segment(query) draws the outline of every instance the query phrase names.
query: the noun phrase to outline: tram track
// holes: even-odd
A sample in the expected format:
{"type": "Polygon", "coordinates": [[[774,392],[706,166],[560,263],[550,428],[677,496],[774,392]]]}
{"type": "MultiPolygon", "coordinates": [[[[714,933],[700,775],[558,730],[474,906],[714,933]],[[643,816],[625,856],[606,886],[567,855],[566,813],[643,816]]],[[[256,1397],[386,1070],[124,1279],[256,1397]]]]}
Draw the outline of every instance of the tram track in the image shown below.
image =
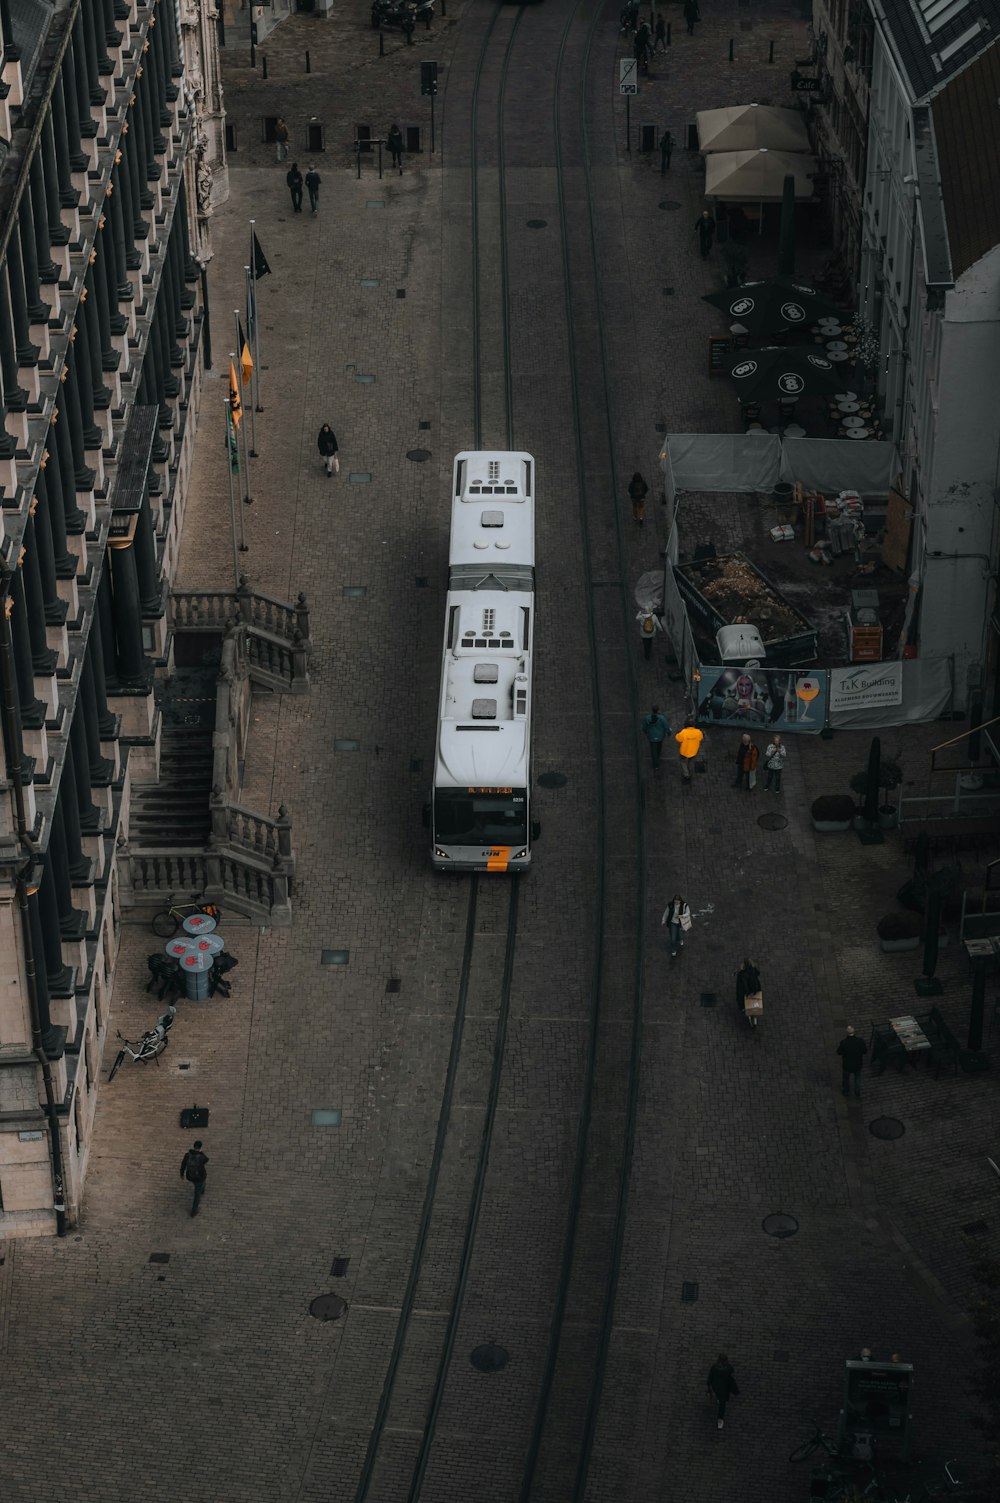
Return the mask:
{"type": "MultiPolygon", "coordinates": [[[[597,1435],[622,1261],[638,1096],[643,984],[644,847],[638,761],[633,766],[634,934],[629,986],[630,1045],[626,1079],[620,1079],[615,1051],[608,1052],[606,1006],[610,990],[621,992],[620,976],[608,974],[609,807],[620,807],[619,766],[610,760],[603,730],[611,701],[621,692],[612,677],[624,658],[633,725],[637,704],[634,670],[628,651],[625,541],[618,509],[607,341],[601,317],[594,188],[586,151],[588,71],[601,7],[578,0],[565,20],[559,43],[551,106],[565,327],[586,625],[595,764],[589,995],[581,1019],[586,1031],[583,1071],[575,1106],[577,1130],[557,1268],[550,1276],[542,1367],[523,1407],[530,1416],[522,1447],[490,1497],[517,1497],[521,1503],[587,1498],[592,1453],[597,1435]],[[585,1198],[613,1199],[612,1232],[600,1280],[578,1278],[585,1198]],[[616,1183],[610,1191],[591,1135],[596,1090],[612,1101],[621,1127],[616,1183]],[[586,232],[582,237],[570,211],[571,153],[581,139],[586,232]],[[592,1356],[583,1391],[577,1351],[567,1351],[566,1327],[587,1331],[592,1356]],[[583,318],[600,332],[595,384],[593,351],[582,352],[574,325],[583,318]],[[618,614],[608,651],[609,600],[618,614]],[[594,473],[608,476],[610,484],[595,486],[594,473]],[[595,399],[605,423],[593,423],[595,399]]],[[[505,146],[507,81],[524,7],[499,34],[505,51],[486,84],[487,65],[503,11],[492,7],[481,34],[470,107],[470,163],[472,350],[471,408],[476,447],[504,430],[508,448],[516,447],[505,146]],[[496,205],[499,216],[500,280],[491,322],[500,324],[503,380],[491,395],[484,382],[484,210],[479,157],[482,100],[487,87],[496,87],[496,205]],[[496,390],[502,391],[503,415],[496,411],[496,390]]],[[[476,1157],[467,1189],[464,1234],[451,1274],[452,1290],[405,1494],[408,1503],[418,1503],[427,1484],[477,1249],[477,1231],[488,1189],[490,1153],[503,1082],[517,950],[519,879],[508,879],[503,967],[491,1021],[492,1051],[476,1157]]],[[[392,1348],[354,1502],[403,1496],[400,1477],[382,1473],[384,1440],[392,1427],[393,1398],[414,1316],[453,1115],[455,1091],[465,1038],[470,983],[481,919],[482,878],[468,878],[463,949],[448,1062],[421,1213],[392,1348]]]]}

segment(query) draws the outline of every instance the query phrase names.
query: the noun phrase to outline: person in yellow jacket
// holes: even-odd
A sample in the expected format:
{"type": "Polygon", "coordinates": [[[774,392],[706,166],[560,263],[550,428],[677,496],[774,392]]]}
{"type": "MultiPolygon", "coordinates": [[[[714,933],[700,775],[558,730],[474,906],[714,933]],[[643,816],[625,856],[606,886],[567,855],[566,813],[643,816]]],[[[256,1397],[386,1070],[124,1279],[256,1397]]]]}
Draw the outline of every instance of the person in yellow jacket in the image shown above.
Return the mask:
{"type": "Polygon", "coordinates": [[[680,762],[683,780],[687,782],[691,782],[691,770],[697,759],[704,738],[702,731],[689,721],[675,736],[679,748],[680,762]]]}

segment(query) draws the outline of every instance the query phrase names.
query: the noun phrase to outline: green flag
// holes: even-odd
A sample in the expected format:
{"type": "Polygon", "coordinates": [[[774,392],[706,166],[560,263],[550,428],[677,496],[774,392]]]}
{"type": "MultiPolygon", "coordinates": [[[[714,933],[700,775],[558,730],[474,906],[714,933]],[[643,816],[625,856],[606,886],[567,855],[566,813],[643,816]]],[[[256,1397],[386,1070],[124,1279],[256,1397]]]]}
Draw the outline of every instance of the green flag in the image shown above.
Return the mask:
{"type": "Polygon", "coordinates": [[[238,441],[233,422],[231,410],[227,408],[226,418],[227,428],[227,439],[231,473],[237,476],[240,472],[240,466],[238,441]]]}

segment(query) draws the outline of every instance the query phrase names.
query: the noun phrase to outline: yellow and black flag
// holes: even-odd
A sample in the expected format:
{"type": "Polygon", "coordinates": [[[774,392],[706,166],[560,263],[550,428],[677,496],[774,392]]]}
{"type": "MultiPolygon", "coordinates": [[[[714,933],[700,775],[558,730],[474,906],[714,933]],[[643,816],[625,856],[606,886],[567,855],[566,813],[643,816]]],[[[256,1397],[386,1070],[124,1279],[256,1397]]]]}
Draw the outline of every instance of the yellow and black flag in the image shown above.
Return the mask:
{"type": "Polygon", "coordinates": [[[237,317],[237,338],[242,384],[247,385],[251,380],[253,369],[253,361],[250,349],[242,328],[241,320],[237,317]]]}
{"type": "Polygon", "coordinates": [[[231,418],[234,428],[238,430],[242,416],[242,406],[234,363],[231,358],[229,363],[230,379],[230,388],[229,397],[231,418]]]}

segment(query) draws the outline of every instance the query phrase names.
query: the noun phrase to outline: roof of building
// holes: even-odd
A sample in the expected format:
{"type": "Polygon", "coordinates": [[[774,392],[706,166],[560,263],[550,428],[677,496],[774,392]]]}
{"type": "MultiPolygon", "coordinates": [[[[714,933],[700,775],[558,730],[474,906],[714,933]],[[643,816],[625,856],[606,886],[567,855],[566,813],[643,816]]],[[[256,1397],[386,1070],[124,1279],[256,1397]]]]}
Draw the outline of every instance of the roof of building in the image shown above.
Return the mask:
{"type": "Polygon", "coordinates": [[[57,8],[48,0],[8,0],[8,11],[16,44],[20,51],[21,72],[25,98],[29,94],[38,60],[57,8]]]}
{"type": "Polygon", "coordinates": [[[881,0],[881,8],[900,64],[909,82],[914,101],[925,99],[958,73],[979,53],[990,47],[1000,32],[1000,0],[881,0]]]}
{"type": "Polygon", "coordinates": [[[1000,241],[1000,46],[996,41],[933,97],[931,110],[953,278],[957,279],[1000,241]]]}

